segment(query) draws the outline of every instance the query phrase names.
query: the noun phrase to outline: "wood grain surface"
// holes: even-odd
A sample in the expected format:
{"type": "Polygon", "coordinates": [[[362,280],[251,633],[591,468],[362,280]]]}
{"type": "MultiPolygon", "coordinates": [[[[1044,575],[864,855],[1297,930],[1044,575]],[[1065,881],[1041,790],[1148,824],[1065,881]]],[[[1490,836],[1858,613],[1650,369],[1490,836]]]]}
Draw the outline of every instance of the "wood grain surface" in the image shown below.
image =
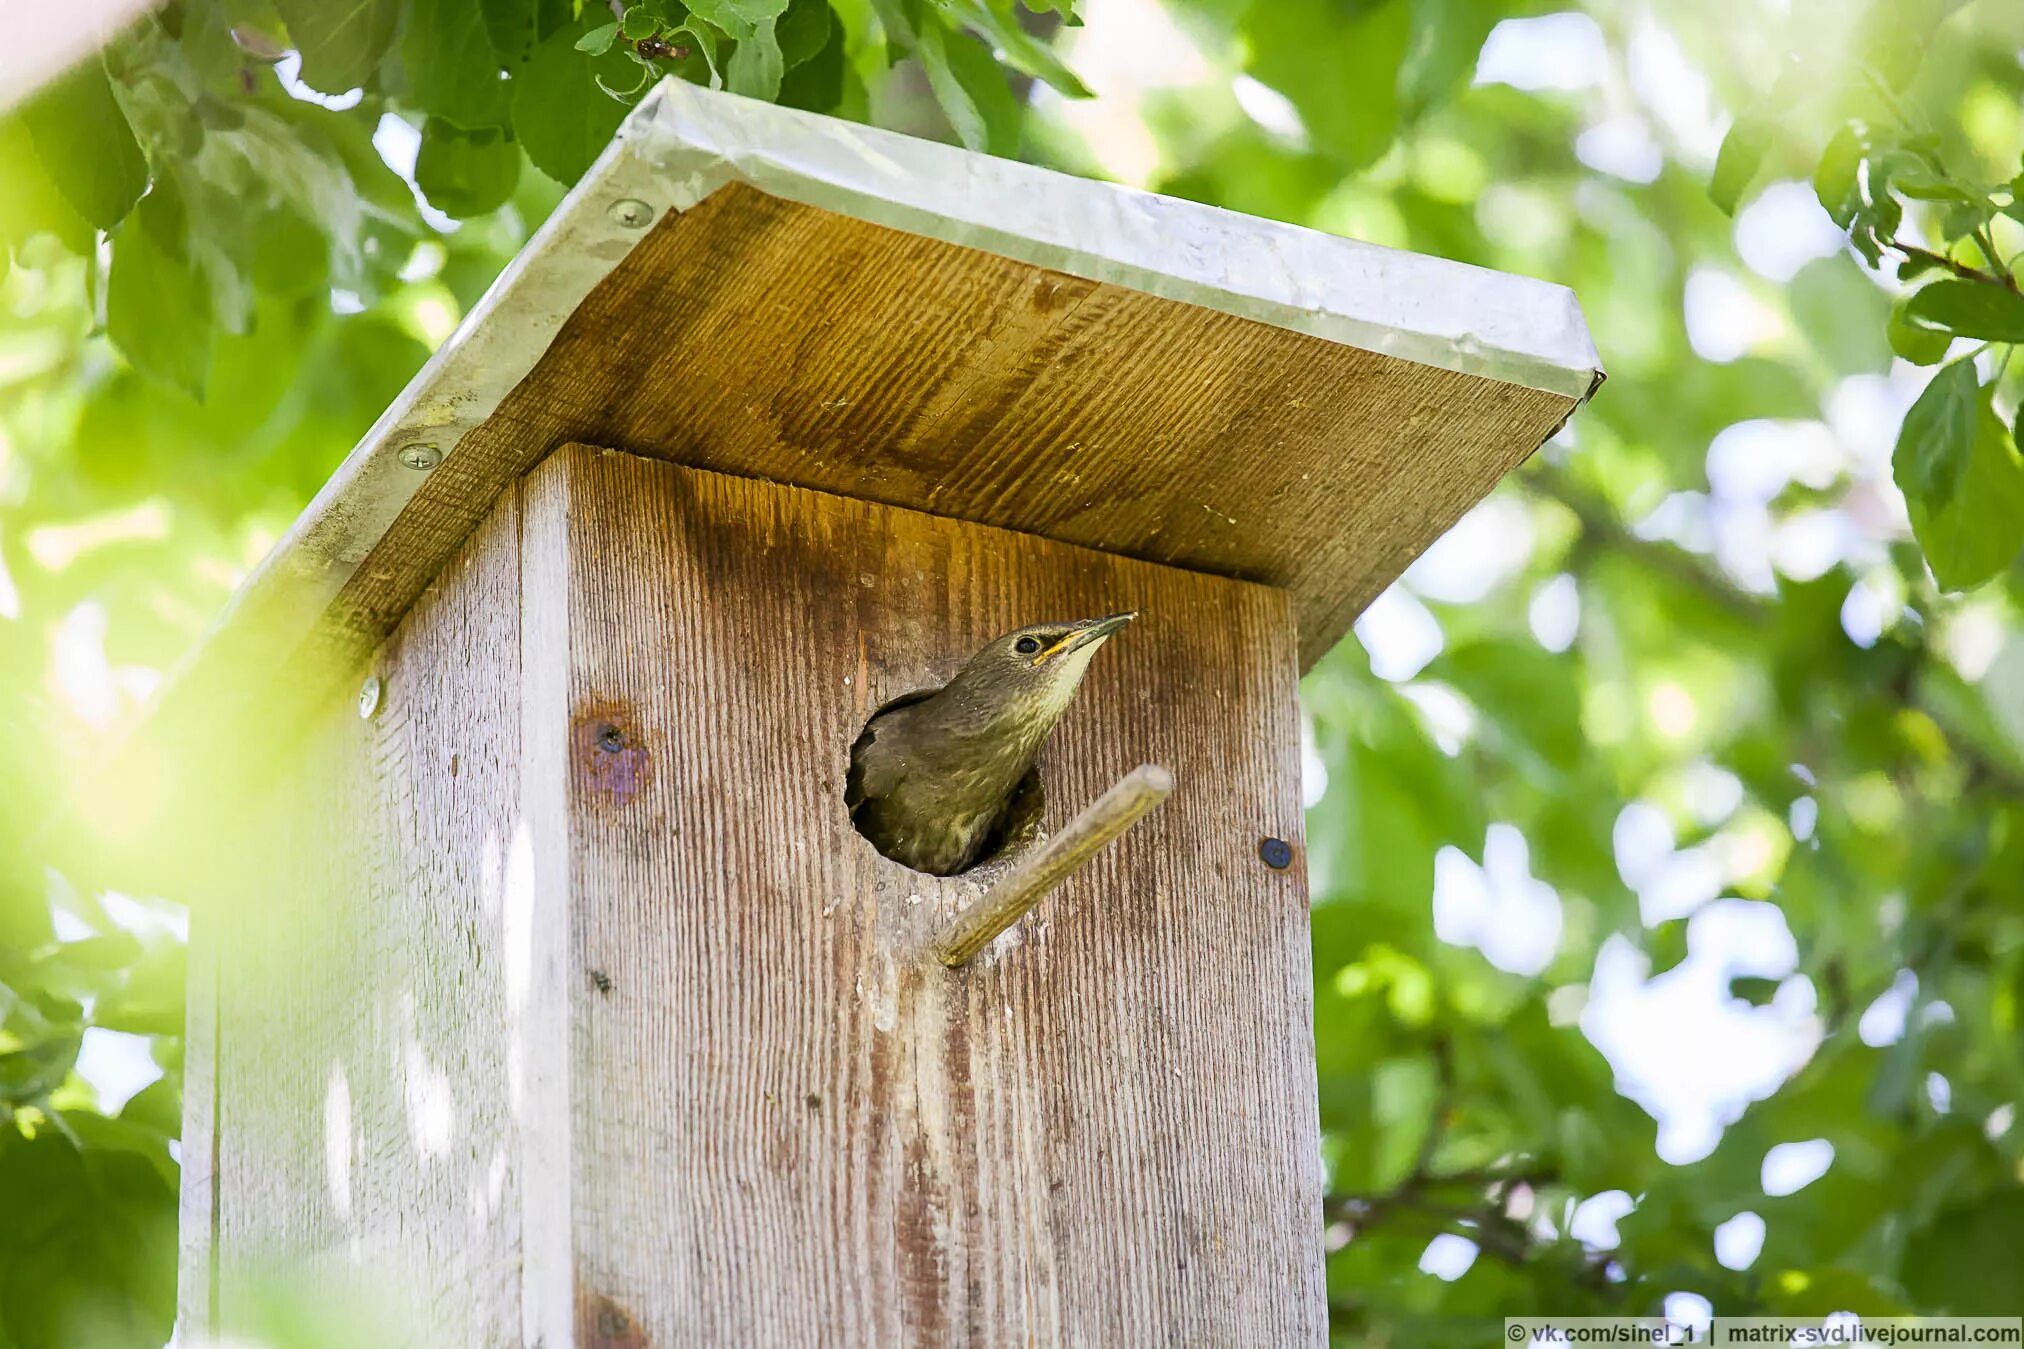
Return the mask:
{"type": "Polygon", "coordinates": [[[223,1323],[245,1315],[248,1279],[306,1280],[342,1309],[396,1328],[416,1345],[520,1345],[522,1170],[508,1007],[508,898],[531,842],[520,830],[519,501],[510,493],[371,664],[353,667],[344,696],[323,703],[299,740],[271,744],[272,776],[254,814],[212,821],[219,889],[193,895],[192,965],[216,976],[193,982],[184,1163],[216,1189],[185,1192],[182,1323],[193,1331],[209,1322],[213,1261],[223,1323]],[[353,695],[369,670],[384,681],[377,715],[362,720],[353,695]]]}
{"type": "Polygon", "coordinates": [[[733,184],[662,220],[567,319],[533,372],[451,452],[336,600],[333,623],[374,638],[388,630],[496,498],[555,445],[574,440],[1031,533],[1140,559],[1273,584],[1293,595],[1303,669],[1331,648],[1375,594],[1570,415],[1574,399],[1444,370],[842,216],[733,184]]]}
{"type": "Polygon", "coordinates": [[[1260,836],[1298,840],[1296,661],[1283,593],[842,498],[571,447],[541,467],[542,498],[567,514],[569,559],[526,557],[529,574],[568,574],[576,1020],[573,1202],[579,1299],[658,1345],[1299,1345],[1323,1339],[1319,1184],[1305,883],[1258,861],[1260,836]],[[1100,655],[1041,765],[1051,828],[1143,760],[1171,767],[1175,794],[963,972],[943,970],[924,949],[936,922],[981,892],[980,878],[934,879],[883,859],[853,831],[841,800],[849,745],[885,700],[944,680],[968,652],[1005,628],[1130,608],[1144,617],[1100,655]]]}
{"type": "Polygon", "coordinates": [[[236,901],[199,922],[201,958],[215,963],[216,1056],[193,1040],[191,1082],[216,1082],[216,1113],[193,1104],[185,1152],[210,1161],[216,1204],[189,1234],[185,1288],[203,1289],[216,1257],[224,1325],[243,1307],[234,1280],[275,1261],[299,1260],[362,1307],[402,1309],[394,1344],[499,1346],[1320,1345],[1325,1334],[1306,883],[1258,860],[1262,836],[1301,844],[1295,649],[1285,593],[860,501],[571,446],[551,457],[501,506],[368,666],[386,681],[378,715],[362,721],[347,691],[280,760],[269,812],[249,818],[236,901]],[[1010,863],[943,880],[882,859],[850,826],[842,795],[849,745],[883,702],[942,681],[972,648],[1010,626],[1124,609],[1144,616],[1102,652],[1040,765],[1049,830],[1142,761],[1172,769],[1174,795],[961,971],[944,970],[926,949],[933,931],[1010,863]]]}
{"type": "MultiPolygon", "coordinates": [[[[476,528],[546,454],[571,440],[985,524],[1185,569],[1272,585],[1289,595],[1303,670],[1336,644],[1366,603],[1573,412],[1572,398],[1400,359],[789,202],[739,183],[662,217],[567,317],[531,372],[447,453],[389,525],[348,519],[341,494],[274,566],[297,580],[248,588],[111,774],[129,777],[155,755],[194,785],[186,801],[226,800],[258,767],[232,747],[238,710],[256,697],[276,724],[337,696],[332,683],[381,644],[476,528]]],[[[134,847],[110,851],[85,838],[72,848],[69,869],[110,886],[161,885],[163,843],[206,826],[170,802],[134,847]]],[[[392,459],[378,473],[411,474],[392,459]]]]}

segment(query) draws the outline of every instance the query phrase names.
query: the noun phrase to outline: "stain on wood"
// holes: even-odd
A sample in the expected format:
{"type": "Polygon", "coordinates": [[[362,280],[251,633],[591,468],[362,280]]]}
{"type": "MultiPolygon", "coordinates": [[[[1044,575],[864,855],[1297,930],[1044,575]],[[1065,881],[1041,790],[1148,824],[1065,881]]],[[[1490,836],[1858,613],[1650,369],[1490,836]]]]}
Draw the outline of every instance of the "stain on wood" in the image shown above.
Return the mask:
{"type": "Polygon", "coordinates": [[[575,789],[581,796],[612,807],[624,807],[651,784],[654,769],[653,756],[643,742],[636,715],[627,703],[593,698],[580,709],[572,722],[570,756],[575,789]]]}
{"type": "Polygon", "coordinates": [[[651,1343],[643,1329],[619,1303],[605,1295],[584,1290],[578,1290],[577,1349],[651,1349],[651,1343]]]}

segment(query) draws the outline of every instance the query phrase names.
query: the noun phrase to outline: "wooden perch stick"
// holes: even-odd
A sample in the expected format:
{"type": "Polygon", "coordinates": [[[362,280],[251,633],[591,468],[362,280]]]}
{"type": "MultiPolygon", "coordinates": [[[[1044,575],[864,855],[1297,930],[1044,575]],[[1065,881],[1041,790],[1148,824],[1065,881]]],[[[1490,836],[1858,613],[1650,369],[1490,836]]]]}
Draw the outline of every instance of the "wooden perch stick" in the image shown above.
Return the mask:
{"type": "Polygon", "coordinates": [[[950,968],[960,967],[1035,906],[1053,888],[1165,799],[1174,787],[1171,774],[1158,764],[1145,764],[1133,770],[1075,816],[1062,830],[1046,839],[993,886],[983,897],[949,921],[932,946],[936,959],[950,968]]]}

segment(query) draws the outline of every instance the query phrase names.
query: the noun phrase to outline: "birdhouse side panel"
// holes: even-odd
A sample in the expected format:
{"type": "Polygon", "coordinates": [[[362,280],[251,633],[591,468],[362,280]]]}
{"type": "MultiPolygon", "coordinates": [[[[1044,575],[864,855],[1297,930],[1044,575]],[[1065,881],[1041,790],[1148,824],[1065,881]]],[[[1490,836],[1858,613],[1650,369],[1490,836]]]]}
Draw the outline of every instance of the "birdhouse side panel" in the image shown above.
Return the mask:
{"type": "Polygon", "coordinates": [[[325,1314],[350,1317],[362,1343],[495,1346],[521,1344],[521,1127],[510,943],[530,840],[520,812],[519,509],[509,494],[338,700],[313,710],[299,740],[273,747],[271,784],[222,856],[216,893],[196,897],[185,1158],[197,1183],[185,1195],[181,1322],[187,1332],[238,1328],[275,1285],[316,1287],[325,1314]]]}
{"type": "Polygon", "coordinates": [[[570,446],[529,479],[526,567],[564,615],[529,657],[566,665],[566,724],[544,730],[566,759],[571,1021],[570,1195],[576,1307],[600,1344],[1321,1343],[1325,1330],[1308,932],[1299,802],[1296,633],[1284,592],[846,498],[570,446]],[[950,972],[927,955],[928,939],[996,873],[935,878],[888,861],[853,829],[843,795],[851,747],[869,718],[890,700],[941,684],[969,652],[1011,627],[1126,609],[1142,617],[1101,651],[1040,761],[1044,828],[1054,829],[1141,761],[1165,764],[1179,784],[1166,805],[1097,857],[967,968],[950,972]]]}

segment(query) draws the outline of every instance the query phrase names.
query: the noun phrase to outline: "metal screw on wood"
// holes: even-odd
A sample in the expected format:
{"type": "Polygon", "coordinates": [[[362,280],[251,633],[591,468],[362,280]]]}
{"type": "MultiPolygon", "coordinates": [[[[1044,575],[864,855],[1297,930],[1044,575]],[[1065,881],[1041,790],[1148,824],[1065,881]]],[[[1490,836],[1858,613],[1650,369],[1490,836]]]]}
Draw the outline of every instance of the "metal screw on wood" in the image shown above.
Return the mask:
{"type": "Polygon", "coordinates": [[[443,456],[439,448],[435,444],[417,443],[403,447],[399,453],[400,461],[408,468],[419,471],[430,471],[441,463],[443,456]]]}
{"type": "Polygon", "coordinates": [[[1046,839],[975,903],[951,920],[933,942],[934,957],[951,969],[963,965],[1032,908],[1057,885],[1164,800],[1173,791],[1172,775],[1162,766],[1148,763],[1132,771],[1080,812],[1061,831],[1046,839]]]}
{"type": "Polygon", "coordinates": [[[647,203],[634,198],[624,198],[613,202],[607,209],[608,218],[622,227],[635,229],[643,227],[652,220],[654,211],[647,203]]]}
{"type": "Polygon", "coordinates": [[[361,719],[371,719],[380,707],[382,694],[382,680],[376,675],[369,675],[362,684],[358,697],[358,712],[361,719]]]}

